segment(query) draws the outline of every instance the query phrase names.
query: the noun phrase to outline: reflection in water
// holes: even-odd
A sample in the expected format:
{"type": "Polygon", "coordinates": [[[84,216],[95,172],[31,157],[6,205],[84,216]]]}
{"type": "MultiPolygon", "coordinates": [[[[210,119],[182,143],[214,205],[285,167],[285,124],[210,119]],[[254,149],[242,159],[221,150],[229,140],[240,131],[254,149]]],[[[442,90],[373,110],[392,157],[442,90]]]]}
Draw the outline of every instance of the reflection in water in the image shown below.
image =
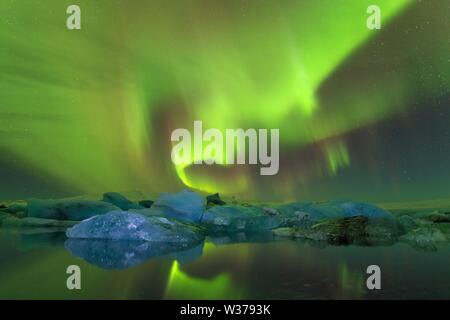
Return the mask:
{"type": "Polygon", "coordinates": [[[181,261],[189,261],[201,255],[203,243],[196,246],[189,246],[185,243],[175,243],[157,242],[137,241],[115,240],[93,239],[68,239],[65,243],[65,247],[75,256],[82,258],[92,264],[104,269],[123,269],[135,266],[149,259],[170,254],[173,258],[178,259],[178,254],[181,261]]]}
{"type": "Polygon", "coordinates": [[[214,237],[192,248],[155,247],[150,244],[108,243],[93,241],[67,241],[64,248],[64,238],[59,233],[8,233],[0,229],[0,299],[12,298],[69,299],[165,299],[237,299],[241,298],[256,299],[361,299],[450,298],[450,276],[447,271],[450,264],[450,245],[444,244],[432,252],[419,251],[405,244],[400,243],[387,247],[327,246],[320,247],[297,241],[266,241],[262,236],[259,243],[232,243],[237,240],[250,240],[241,236],[234,238],[214,237]],[[367,265],[378,264],[382,272],[382,289],[376,292],[367,290],[365,285],[367,265]],[[65,285],[67,278],[66,267],[73,264],[80,266],[82,273],[82,291],[68,291],[65,285]]]}
{"type": "Polygon", "coordinates": [[[167,285],[165,296],[166,299],[237,299],[242,297],[237,292],[235,287],[232,283],[231,277],[228,273],[223,273],[211,279],[204,279],[192,277],[180,270],[178,263],[174,261],[171,268],[167,285]]]}
{"type": "Polygon", "coordinates": [[[344,261],[340,261],[338,268],[338,276],[340,283],[340,287],[341,291],[339,296],[345,299],[360,299],[364,297],[365,292],[365,282],[363,273],[352,273],[348,268],[348,264],[344,261]]]}

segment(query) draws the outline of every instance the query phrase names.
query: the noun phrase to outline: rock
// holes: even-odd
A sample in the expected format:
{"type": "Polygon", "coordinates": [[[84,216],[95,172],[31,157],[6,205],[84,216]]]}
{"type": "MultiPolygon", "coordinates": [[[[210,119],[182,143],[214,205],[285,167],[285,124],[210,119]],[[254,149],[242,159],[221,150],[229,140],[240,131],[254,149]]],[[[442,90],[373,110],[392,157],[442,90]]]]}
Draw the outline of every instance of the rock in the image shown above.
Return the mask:
{"type": "Polygon", "coordinates": [[[310,231],[306,233],[308,239],[315,240],[323,240],[325,237],[328,242],[335,244],[365,244],[365,239],[367,235],[365,230],[368,222],[368,217],[358,216],[357,217],[341,218],[333,220],[322,222],[313,226],[310,231]]]}
{"type": "Polygon", "coordinates": [[[400,223],[404,230],[406,232],[413,229],[417,228],[419,224],[417,223],[415,219],[408,215],[404,215],[398,218],[398,222],[400,223]]]}
{"type": "Polygon", "coordinates": [[[330,238],[328,233],[318,229],[316,230],[300,228],[301,227],[293,227],[291,228],[282,228],[274,229],[273,232],[274,235],[280,237],[296,238],[320,242],[324,242],[337,243],[329,239],[330,238]]]}
{"type": "Polygon", "coordinates": [[[405,230],[403,226],[399,223],[397,219],[393,218],[387,218],[382,217],[378,218],[372,218],[368,220],[365,230],[366,236],[366,241],[368,245],[384,245],[391,244],[397,241],[398,237],[404,234],[405,230]]]}
{"type": "Polygon", "coordinates": [[[93,217],[83,221],[66,231],[67,238],[92,239],[132,240],[160,242],[168,243],[171,242],[182,242],[189,243],[201,241],[204,237],[200,229],[193,226],[175,221],[171,221],[162,217],[146,217],[139,214],[120,211],[115,211],[102,215],[93,217]]]}
{"type": "Polygon", "coordinates": [[[444,214],[434,213],[436,214],[431,214],[427,216],[426,215],[423,219],[430,221],[434,223],[449,223],[450,221],[450,214],[444,214]]]}
{"type": "Polygon", "coordinates": [[[73,255],[81,258],[92,264],[104,269],[125,269],[135,266],[155,257],[170,255],[170,257],[184,261],[194,258],[202,253],[202,244],[186,242],[159,242],[137,241],[116,240],[96,239],[69,239],[65,242],[65,246],[73,255]]]}
{"type": "Polygon", "coordinates": [[[143,208],[139,205],[134,203],[119,193],[115,192],[108,192],[103,195],[103,197],[102,201],[110,203],[123,210],[136,209],[143,208]]]}
{"type": "Polygon", "coordinates": [[[36,228],[40,227],[51,228],[59,228],[63,229],[74,225],[78,223],[77,221],[47,219],[28,217],[20,219],[15,217],[10,217],[2,220],[2,227],[7,227],[30,228],[36,228]]]}
{"type": "Polygon", "coordinates": [[[272,230],[274,236],[283,237],[290,237],[288,238],[294,237],[295,232],[294,228],[290,228],[284,227],[282,228],[277,228],[272,230]]]}
{"type": "Polygon", "coordinates": [[[46,200],[32,199],[28,201],[28,207],[27,211],[29,217],[32,217],[48,219],[65,220],[79,221],[98,215],[104,214],[118,209],[119,208],[107,202],[91,200],[46,200]]]}
{"type": "Polygon", "coordinates": [[[4,220],[8,218],[11,218],[11,215],[5,212],[1,212],[0,210],[0,226],[2,225],[4,220]]]}
{"type": "Polygon", "coordinates": [[[176,194],[164,193],[156,200],[152,206],[152,209],[158,209],[163,212],[164,216],[177,219],[188,222],[192,222],[197,223],[202,219],[203,214],[205,210],[205,206],[203,197],[194,192],[188,190],[184,190],[176,194]]]}
{"type": "Polygon", "coordinates": [[[367,217],[357,216],[355,217],[341,218],[326,220],[314,225],[310,228],[295,227],[287,228],[281,228],[273,230],[274,236],[297,238],[302,238],[315,241],[327,241],[328,243],[340,245],[354,244],[363,245],[377,245],[393,243],[402,232],[401,226],[395,219],[385,218],[376,218],[370,219],[367,217]]]}
{"type": "Polygon", "coordinates": [[[299,211],[294,211],[294,213],[290,215],[284,215],[282,225],[285,226],[290,227],[294,226],[303,227],[309,227],[313,225],[315,221],[312,218],[311,214],[307,212],[299,211]]]}
{"type": "Polygon", "coordinates": [[[15,202],[11,204],[4,209],[1,210],[3,211],[14,215],[19,214],[21,214],[21,216],[25,216],[27,214],[25,214],[27,210],[27,203],[25,202],[15,202]]]}
{"type": "Polygon", "coordinates": [[[278,227],[282,220],[277,216],[269,216],[262,208],[254,206],[230,206],[226,205],[224,206],[216,206],[207,210],[203,216],[201,223],[213,232],[218,232],[225,231],[230,232],[251,230],[255,231],[273,229],[278,227]]]}
{"type": "Polygon", "coordinates": [[[318,203],[304,202],[296,202],[283,205],[276,207],[280,213],[280,216],[283,220],[282,226],[286,227],[297,226],[308,227],[318,222],[331,219],[361,216],[369,218],[394,218],[391,213],[371,204],[346,201],[331,201],[327,202],[318,203]]]}
{"type": "Polygon", "coordinates": [[[268,207],[263,207],[264,212],[272,216],[280,215],[279,214],[279,213],[276,209],[268,207]]]}
{"type": "Polygon", "coordinates": [[[151,208],[152,204],[153,206],[154,201],[150,200],[142,200],[137,203],[142,207],[147,208],[151,208]]]}
{"type": "Polygon", "coordinates": [[[3,209],[7,208],[6,204],[0,203],[0,209],[3,209]]]}
{"type": "Polygon", "coordinates": [[[206,197],[207,203],[207,205],[226,205],[226,202],[225,202],[220,198],[219,193],[214,193],[216,194],[209,195],[206,197]]]}
{"type": "Polygon", "coordinates": [[[435,244],[442,242],[447,242],[449,239],[447,235],[437,228],[427,226],[423,227],[419,227],[400,237],[400,240],[408,242],[414,247],[427,250],[436,250],[435,244]]]}

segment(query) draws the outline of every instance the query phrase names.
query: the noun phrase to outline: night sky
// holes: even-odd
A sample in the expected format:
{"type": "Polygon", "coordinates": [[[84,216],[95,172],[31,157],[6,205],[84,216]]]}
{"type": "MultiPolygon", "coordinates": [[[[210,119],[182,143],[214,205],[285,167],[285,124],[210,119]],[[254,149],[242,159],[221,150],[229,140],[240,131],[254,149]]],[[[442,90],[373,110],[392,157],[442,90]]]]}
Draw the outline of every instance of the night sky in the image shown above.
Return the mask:
{"type": "Polygon", "coordinates": [[[0,4],[0,189],[0,198],[55,197],[116,191],[141,190],[148,194],[180,190],[185,186],[205,192],[217,192],[252,200],[320,200],[340,198],[374,201],[406,201],[450,197],[450,0],[409,1],[405,0],[291,0],[287,1],[203,0],[128,0],[48,0],[40,2],[28,0],[2,0],[0,4]],[[171,161],[171,131],[181,127],[191,129],[194,120],[202,120],[206,128],[280,128],[280,172],[274,176],[259,176],[259,166],[175,166],[171,161]],[[71,4],[81,5],[82,30],[66,30],[66,8],[71,4]],[[367,6],[378,3],[382,14],[382,30],[369,30],[366,26],[367,6]]]}

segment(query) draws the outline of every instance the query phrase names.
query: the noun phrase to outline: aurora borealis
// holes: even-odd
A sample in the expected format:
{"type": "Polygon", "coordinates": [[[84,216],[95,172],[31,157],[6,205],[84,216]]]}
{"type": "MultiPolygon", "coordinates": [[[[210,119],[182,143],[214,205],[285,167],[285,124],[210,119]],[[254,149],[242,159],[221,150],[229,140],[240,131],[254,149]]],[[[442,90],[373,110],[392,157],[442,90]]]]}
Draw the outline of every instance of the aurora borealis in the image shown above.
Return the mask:
{"type": "Polygon", "coordinates": [[[288,200],[293,199],[324,199],[342,197],[375,201],[450,197],[450,2],[445,0],[410,1],[406,0],[290,0],[286,1],[202,0],[167,1],[71,0],[21,1],[3,0],[0,5],[0,192],[3,198],[73,195],[132,190],[154,193],[179,190],[185,186],[207,192],[216,192],[252,199],[288,200]],[[174,166],[170,158],[170,133],[177,128],[191,127],[194,120],[202,120],[207,128],[280,128],[280,170],[277,176],[261,177],[257,168],[250,166],[206,166],[186,167],[174,166]],[[66,8],[75,2],[82,9],[82,29],[70,31],[65,28],[66,8]],[[382,30],[368,30],[366,8],[375,2],[382,10],[382,30]]]}

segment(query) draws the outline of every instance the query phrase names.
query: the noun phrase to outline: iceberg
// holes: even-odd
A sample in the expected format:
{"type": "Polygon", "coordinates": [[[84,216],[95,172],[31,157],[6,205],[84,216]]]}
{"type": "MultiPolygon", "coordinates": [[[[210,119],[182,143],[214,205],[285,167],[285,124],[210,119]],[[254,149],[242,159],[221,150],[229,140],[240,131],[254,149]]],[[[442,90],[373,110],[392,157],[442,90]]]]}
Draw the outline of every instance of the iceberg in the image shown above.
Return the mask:
{"type": "Polygon", "coordinates": [[[120,211],[114,211],[106,214],[97,216],[87,219],[67,230],[66,234],[68,238],[91,239],[131,240],[172,243],[191,243],[203,240],[204,236],[200,229],[194,226],[175,221],[171,221],[164,217],[144,216],[139,214],[120,211]]]}
{"type": "Polygon", "coordinates": [[[278,216],[269,214],[264,208],[253,206],[223,205],[225,206],[215,206],[207,210],[204,214],[201,223],[210,230],[214,232],[231,231],[255,231],[272,229],[278,227],[282,221],[278,216]]]}
{"type": "Polygon", "coordinates": [[[184,221],[196,223],[200,221],[205,210],[205,201],[203,197],[196,193],[188,190],[184,190],[175,194],[166,193],[162,193],[158,199],[153,204],[151,208],[156,211],[159,210],[164,216],[184,221]]]}
{"type": "Polygon", "coordinates": [[[120,209],[118,207],[106,202],[93,200],[47,200],[31,199],[28,201],[27,212],[27,216],[30,217],[47,219],[64,220],[81,221],[94,216],[120,209]]]}
{"type": "Polygon", "coordinates": [[[118,207],[123,210],[137,209],[144,208],[139,205],[135,203],[134,203],[121,194],[116,192],[108,192],[103,195],[103,199],[102,201],[110,203],[118,207]]]}

